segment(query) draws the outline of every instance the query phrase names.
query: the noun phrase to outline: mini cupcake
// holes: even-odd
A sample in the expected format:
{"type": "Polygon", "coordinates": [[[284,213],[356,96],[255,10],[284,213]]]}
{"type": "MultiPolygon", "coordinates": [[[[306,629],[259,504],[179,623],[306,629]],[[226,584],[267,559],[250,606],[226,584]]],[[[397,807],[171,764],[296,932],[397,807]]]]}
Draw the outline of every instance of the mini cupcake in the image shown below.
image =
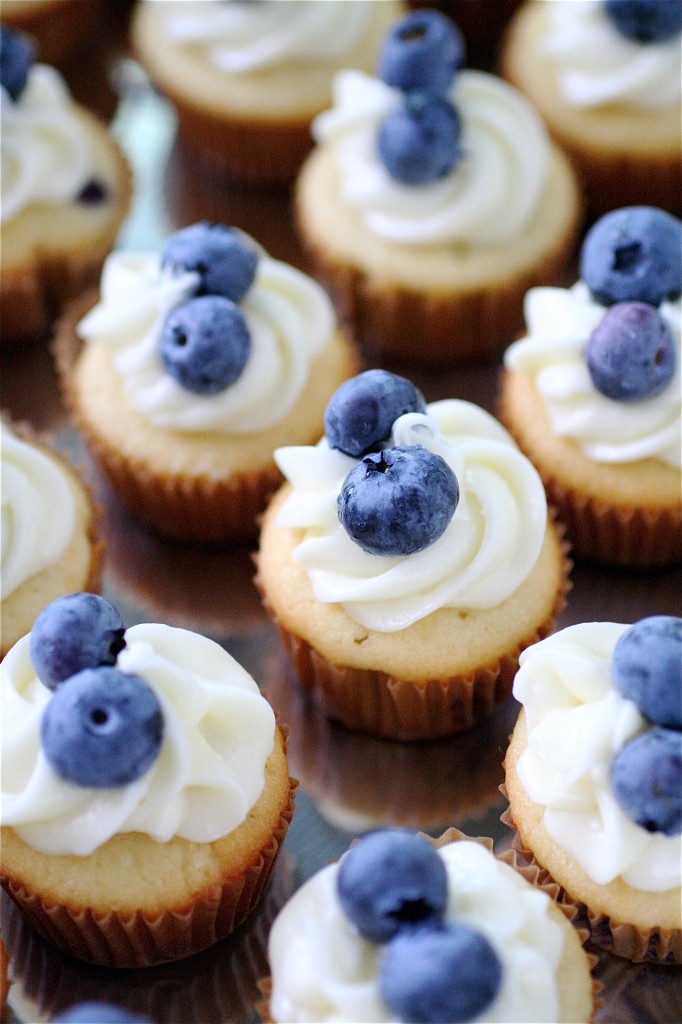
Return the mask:
{"type": "Polygon", "coordinates": [[[505,352],[499,415],[542,477],[550,502],[558,508],[576,554],[606,564],[648,569],[673,564],[682,558],[681,460],[680,443],[682,380],[682,356],[680,348],[682,275],[680,222],[667,213],[647,206],[613,211],[598,221],[587,234],[581,253],[581,279],[570,289],[534,289],[527,295],[525,308],[528,334],[505,352]]]}
{"type": "Polygon", "coordinates": [[[125,630],[116,609],[101,597],[77,594],[50,604],[2,663],[2,884],[34,927],[58,948],[80,959],[115,967],[141,967],[189,956],[225,937],[243,922],[261,898],[292,815],[293,801],[282,732],[253,679],[222,647],[196,633],[157,624],[140,624],[125,630]]]}
{"type": "Polygon", "coordinates": [[[26,426],[13,424],[3,419],[0,428],[2,496],[2,531],[0,625],[0,658],[4,656],[13,645],[30,630],[39,612],[56,597],[78,590],[98,590],[102,549],[95,532],[96,514],[89,493],[73,468],[62,455],[35,436],[26,426]]]}
{"type": "Polygon", "coordinates": [[[263,986],[268,997],[267,1021],[501,1021],[588,1022],[593,1014],[593,986],[589,964],[578,933],[547,894],[536,889],[511,866],[493,855],[485,841],[471,840],[452,829],[435,844],[403,830],[378,831],[363,837],[340,861],[317,872],[289,901],[274,922],[269,944],[271,979],[263,986]]]}
{"type": "Polygon", "coordinates": [[[593,942],[633,961],[681,962],[680,882],[682,815],[682,619],[658,615],[629,626],[611,623],[586,623],[568,627],[522,653],[513,692],[523,707],[506,756],[506,783],[510,804],[508,822],[516,829],[515,844],[561,887],[557,899],[579,905],[591,928],[593,942]]]}
{"type": "Polygon", "coordinates": [[[282,478],[273,461],[273,449],[282,444],[312,444],[320,437],[325,404],[338,385],[357,369],[355,350],[345,334],[336,327],[332,304],[320,286],[301,272],[256,250],[255,244],[223,226],[200,223],[175,233],[160,254],[112,253],[103,270],[100,301],[82,318],[95,299],[91,297],[65,319],[55,347],[66,398],[76,423],[118,494],[135,514],[163,535],[204,542],[223,542],[249,538],[256,533],[256,518],[282,478]]]}
{"type": "Polygon", "coordinates": [[[282,182],[293,177],[310,147],[309,121],[330,103],[330,84],[335,72],[346,65],[366,70],[373,69],[382,35],[405,9],[400,0],[356,0],[352,3],[335,0],[280,0],[266,3],[164,2],[139,2],[132,24],[132,41],[135,52],[154,83],[172,102],[178,113],[180,133],[201,152],[220,162],[235,176],[259,182],[282,182]]]}
{"type": "Polygon", "coordinates": [[[500,79],[483,72],[457,70],[463,59],[463,42],[454,24],[438,11],[414,11],[387,35],[380,64],[381,79],[348,69],[335,78],[333,106],[311,125],[317,146],[303,166],[296,188],[296,213],[300,236],[335,297],[339,310],[366,347],[389,359],[436,364],[482,361],[496,355],[520,327],[523,295],[532,284],[552,283],[571,252],[580,222],[580,197],[574,173],[561,152],[550,143],[539,116],[525,98],[500,79]]]}
{"type": "Polygon", "coordinates": [[[2,164],[2,209],[0,215],[1,260],[0,293],[3,314],[2,337],[4,345],[35,337],[45,330],[66,299],[95,283],[105,256],[112,247],[129,206],[131,191],[130,173],[124,157],[104,126],[90,113],[73,102],[60,74],[47,64],[32,64],[31,47],[25,38],[4,26],[0,26],[2,129],[0,149],[2,164]]]}
{"type": "Polygon", "coordinates": [[[275,457],[288,482],[274,497],[263,519],[256,581],[305,688],[311,689],[325,712],[350,727],[393,738],[420,739],[448,736],[486,718],[508,697],[519,654],[530,638],[544,636],[552,627],[567,588],[567,565],[562,540],[549,515],[542,481],[502,427],[484,409],[457,399],[425,404],[422,396],[407,379],[377,369],[355,377],[336,391],[325,412],[326,435],[316,447],[279,448],[275,457]]]}
{"type": "Polygon", "coordinates": [[[551,133],[579,169],[593,216],[627,204],[650,203],[677,213],[680,208],[680,152],[682,143],[680,95],[680,57],[682,8],[676,0],[553,0],[549,3],[527,0],[510,24],[501,55],[501,72],[537,106],[551,133]]]}

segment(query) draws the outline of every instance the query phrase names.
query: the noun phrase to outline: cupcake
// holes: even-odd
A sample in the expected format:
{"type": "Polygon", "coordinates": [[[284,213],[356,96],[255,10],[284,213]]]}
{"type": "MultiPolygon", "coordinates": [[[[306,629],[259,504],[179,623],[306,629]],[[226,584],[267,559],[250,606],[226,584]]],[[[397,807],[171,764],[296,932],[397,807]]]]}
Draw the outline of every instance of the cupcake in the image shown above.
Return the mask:
{"type": "Polygon", "coordinates": [[[526,0],[511,22],[501,52],[501,72],[536,105],[555,140],[562,146],[580,172],[593,216],[625,204],[650,203],[679,213],[681,194],[680,156],[682,141],[680,95],[680,57],[682,10],[677,0],[557,0],[550,3],[526,0]]]}
{"type": "Polygon", "coordinates": [[[312,444],[320,437],[325,404],[334,391],[357,367],[354,346],[336,326],[332,304],[318,284],[299,271],[256,250],[254,242],[223,226],[200,223],[173,234],[160,254],[113,252],[104,264],[99,302],[90,296],[64,319],[56,350],[65,396],[75,421],[119,496],[138,517],[166,536],[211,543],[248,539],[256,533],[256,518],[281,480],[272,452],[280,444],[312,444]]]}
{"type": "Polygon", "coordinates": [[[523,707],[506,756],[506,786],[510,803],[508,821],[516,831],[515,844],[560,886],[558,900],[578,904],[592,931],[592,941],[618,955],[636,961],[680,962],[682,787],[682,685],[680,677],[682,620],[669,616],[654,616],[630,626],[606,622],[584,623],[568,627],[523,652],[513,691],[523,707]]]}
{"type": "Polygon", "coordinates": [[[142,967],[186,957],[222,939],[244,921],[260,900],[293,813],[293,785],[288,774],[283,734],[253,679],[223,648],[199,634],[159,624],[141,624],[125,629],[115,607],[100,597],[77,594],[50,604],[2,663],[2,884],[39,934],[76,958],[114,967],[142,967]]]}
{"type": "Polygon", "coordinates": [[[414,363],[453,364],[487,360],[501,351],[520,326],[523,294],[531,285],[553,283],[571,251],[580,221],[580,197],[574,173],[564,156],[549,140],[539,116],[525,98],[499,78],[480,71],[457,70],[463,59],[463,42],[456,27],[440,11],[413,11],[386,36],[378,77],[346,69],[335,78],[333,106],[313,121],[312,130],[317,145],[303,166],[296,187],[296,217],[301,240],[331,290],[340,311],[363,344],[384,359],[414,363]]]}
{"type": "Polygon", "coordinates": [[[36,337],[46,330],[65,300],[96,282],[103,260],[113,244],[128,209],[131,193],[130,173],[124,157],[106,129],[92,114],[73,102],[61,75],[49,65],[32,63],[32,50],[25,37],[0,26],[2,127],[1,153],[2,169],[2,208],[0,215],[1,262],[0,293],[3,315],[2,338],[5,345],[36,337]]]}
{"type": "Polygon", "coordinates": [[[680,448],[682,378],[680,340],[682,275],[680,222],[665,212],[647,207],[614,210],[596,222],[586,236],[581,253],[579,281],[569,289],[534,289],[526,296],[525,309],[528,334],[505,352],[500,395],[500,417],[542,476],[550,502],[558,508],[576,555],[605,564],[636,568],[655,568],[679,562],[682,555],[680,448]]]}
{"type": "Polygon", "coordinates": [[[0,425],[0,440],[2,495],[2,528],[0,622],[0,658],[30,630],[39,612],[55,598],[76,590],[98,590],[103,545],[96,538],[96,514],[88,491],[73,468],[62,455],[38,438],[24,425],[13,424],[3,419],[0,425]]]}
{"type": "Polygon", "coordinates": [[[135,53],[160,91],[170,99],[178,113],[180,133],[198,150],[226,167],[234,176],[258,182],[283,182],[293,177],[311,145],[309,128],[312,118],[329,105],[332,75],[346,65],[370,71],[374,66],[382,35],[405,9],[399,0],[325,0],[282,0],[266,3],[164,2],[144,0],[138,4],[132,23],[132,42],[135,53]]]}
{"type": "Polygon", "coordinates": [[[445,737],[485,719],[508,697],[519,654],[531,637],[544,636],[552,627],[567,588],[567,565],[561,537],[548,513],[544,489],[534,469],[496,420],[474,404],[454,399],[425,404],[422,394],[405,378],[373,369],[340,386],[325,411],[325,435],[317,445],[280,448],[275,457],[287,481],[271,502],[263,519],[256,580],[304,687],[311,690],[325,712],[350,727],[393,738],[418,739],[445,737]]]}
{"type": "Polygon", "coordinates": [[[496,858],[483,840],[471,840],[452,829],[435,844],[403,830],[378,831],[361,838],[340,861],[319,871],[290,899],[274,922],[269,943],[271,979],[264,987],[269,998],[266,1019],[273,1021],[501,1021],[588,1022],[593,1011],[593,985],[588,961],[578,933],[547,894],[534,887],[508,863],[496,858]]]}

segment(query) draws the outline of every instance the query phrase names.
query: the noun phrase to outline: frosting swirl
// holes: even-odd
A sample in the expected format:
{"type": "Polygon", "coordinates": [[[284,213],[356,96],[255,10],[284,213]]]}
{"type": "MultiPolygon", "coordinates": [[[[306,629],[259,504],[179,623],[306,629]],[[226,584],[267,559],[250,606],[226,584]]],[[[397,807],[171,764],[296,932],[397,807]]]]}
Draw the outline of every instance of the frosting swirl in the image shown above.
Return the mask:
{"type": "Polygon", "coordinates": [[[584,355],[585,347],[593,331],[607,310],[593,299],[586,285],[580,281],[568,290],[556,288],[535,288],[527,292],[524,308],[528,335],[508,348],[503,359],[508,370],[530,374],[541,397],[556,435],[572,439],[590,459],[603,463],[629,463],[652,457],[675,467],[681,466],[680,420],[682,413],[681,301],[663,302],[658,311],[670,330],[676,345],[676,369],[673,377],[664,391],[654,397],[626,403],[613,400],[600,393],[593,385],[584,355]]]}
{"type": "Polygon", "coordinates": [[[360,214],[367,228],[377,236],[404,245],[451,243],[497,244],[516,238],[535,213],[544,187],[550,150],[547,135],[538,114],[516,90],[496,77],[475,70],[457,73],[448,96],[460,114],[462,125],[461,144],[464,154],[446,176],[426,185],[412,186],[400,183],[391,177],[378,156],[376,138],[383,118],[402,103],[401,91],[359,71],[345,70],[334,78],[333,107],[313,120],[312,133],[318,144],[332,147],[340,170],[340,188],[345,201],[360,214]]]}
{"type": "MultiPolygon", "coordinates": [[[[380,994],[378,975],[384,946],[365,940],[345,916],[336,893],[337,864],[330,865],[312,877],[287,903],[275,921],[268,941],[273,988],[269,1007],[274,1021],[313,1022],[387,1022],[393,1019],[380,994]]],[[[560,925],[549,916],[550,901],[545,893],[533,889],[511,868],[495,859],[483,846],[463,840],[443,847],[438,851],[446,867],[448,885],[447,922],[458,921],[480,931],[490,941],[502,964],[502,985],[494,1001],[477,1020],[489,1022],[517,1021],[536,1022],[559,1019],[558,975],[564,942],[560,925]]]]}
{"type": "Polygon", "coordinates": [[[255,281],[240,304],[251,336],[251,353],[242,373],[234,383],[215,395],[198,395],[186,390],[165,371],[159,352],[159,337],[168,312],[195,294],[200,276],[190,271],[176,276],[161,270],[158,255],[115,252],[108,257],[102,273],[100,302],[78,323],[78,333],[84,340],[107,344],[132,406],[156,427],[181,431],[243,434],[263,430],[282,420],[295,404],[307,382],[310,363],[332,336],[335,325],[332,303],[318,284],[293,267],[262,254],[259,258],[255,281]]]}
{"type": "Polygon", "coordinates": [[[54,460],[39,448],[20,439],[4,422],[1,431],[2,488],[1,541],[1,589],[4,600],[27,580],[58,560],[72,539],[76,522],[76,508],[74,498],[67,479],[54,460]]]}
{"type": "Polygon", "coordinates": [[[231,75],[244,75],[291,62],[320,63],[352,53],[367,32],[373,17],[373,3],[340,3],[335,0],[281,0],[257,3],[247,2],[216,3],[195,1],[190,4],[171,5],[172,10],[164,25],[167,37],[175,43],[201,48],[215,67],[231,75]]]}
{"type": "Polygon", "coordinates": [[[640,43],[622,36],[604,13],[604,0],[563,0],[561,3],[544,4],[545,28],[541,41],[541,49],[556,69],[558,84],[565,99],[575,107],[589,109],[616,103],[644,109],[666,108],[680,102],[681,92],[680,69],[680,35],[657,43],[640,43]]]}
{"type": "Polygon", "coordinates": [[[264,767],[274,745],[274,713],[249,674],[219,644],[188,630],[157,624],[139,624],[126,630],[126,646],[118,655],[117,666],[123,672],[139,675],[154,690],[161,704],[165,723],[163,744],[155,763],[142,777],[129,785],[113,789],[91,789],[64,782],[53,772],[40,747],[40,726],[43,710],[52,695],[33,670],[29,652],[30,634],[16,644],[0,665],[2,705],[2,823],[13,828],[28,845],[44,853],[88,855],[116,834],[138,831],[164,843],[175,835],[199,843],[209,843],[229,833],[243,821],[261,793],[264,783],[264,767]]]}
{"type": "Polygon", "coordinates": [[[658,893],[680,885],[682,858],[681,837],[649,832],[627,817],[614,798],[609,782],[611,761],[628,741],[649,727],[634,703],[622,696],[611,680],[611,661],[615,644],[629,626],[610,623],[583,623],[566,628],[523,651],[512,691],[525,708],[529,743],[517,762],[517,774],[531,800],[545,807],[543,822],[549,834],[569,853],[595,882],[605,885],[619,877],[636,889],[658,893]]]}
{"type": "Polygon", "coordinates": [[[317,446],[281,448],[275,451],[275,461],[294,488],[278,513],[277,526],[303,529],[303,537],[292,556],[306,567],[317,600],[327,603],[340,602],[351,620],[381,633],[400,630],[440,608],[484,608],[496,606],[517,589],[536,563],[544,538],[547,516],[545,493],[536,471],[496,420],[477,406],[457,399],[431,403],[426,414],[410,413],[395,420],[390,446],[420,444],[444,458],[459,480],[460,500],[455,514],[441,537],[425,549],[409,556],[392,557],[367,554],[350,539],[337,517],[337,497],[355,460],[337,450],[330,449],[324,437],[317,446]]]}
{"type": "Polygon", "coordinates": [[[10,222],[32,203],[62,203],[74,200],[92,175],[92,151],[86,128],[76,115],[70,94],[60,74],[49,65],[39,64],[31,67],[26,86],[15,103],[4,88],[0,88],[0,113],[2,124],[0,151],[2,165],[0,223],[10,222]]]}

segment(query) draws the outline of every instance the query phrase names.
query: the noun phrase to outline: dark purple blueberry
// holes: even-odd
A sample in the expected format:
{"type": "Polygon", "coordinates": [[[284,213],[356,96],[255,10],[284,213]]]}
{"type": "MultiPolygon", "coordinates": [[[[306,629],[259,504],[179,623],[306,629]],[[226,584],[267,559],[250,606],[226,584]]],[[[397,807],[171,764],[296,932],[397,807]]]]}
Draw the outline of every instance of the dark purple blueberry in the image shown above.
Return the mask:
{"type": "Polygon", "coordinates": [[[643,715],[657,725],[678,729],[682,729],[682,618],[660,615],[640,620],[623,633],[615,647],[612,660],[612,675],[616,686],[621,693],[636,704],[643,715]]]}
{"type": "Polygon", "coordinates": [[[657,306],[664,300],[678,297],[682,290],[682,222],[662,209],[641,206],[621,208],[608,213],[595,222],[586,235],[582,245],[580,257],[580,274],[596,300],[606,306],[623,301],[641,301],[657,306]]]}
{"type": "Polygon", "coordinates": [[[605,0],[604,8],[607,17],[618,31],[625,37],[636,42],[643,43],[661,42],[679,34],[682,29],[682,0],[605,0]]]}
{"type": "Polygon", "coordinates": [[[383,1000],[397,1020],[422,1024],[454,1024],[476,1020],[495,1000],[502,982],[502,966],[499,958],[489,941],[480,933],[461,923],[402,931],[388,943],[381,962],[379,980],[383,1000]]]}
{"type": "Polygon", "coordinates": [[[195,271],[201,275],[201,282],[197,294],[220,295],[236,303],[240,302],[250,288],[255,276],[258,259],[257,251],[246,244],[238,233],[222,225],[200,222],[178,231],[169,238],[161,254],[161,266],[174,272],[195,271]]]}
{"type": "Polygon", "coordinates": [[[665,389],[674,374],[676,360],[675,343],[669,328],[655,307],[641,302],[621,302],[610,307],[589,338],[585,350],[585,357],[593,384],[599,392],[612,399],[625,402],[652,398],[665,389]]]}
{"type": "Polygon", "coordinates": [[[0,84],[7,92],[15,103],[20,97],[27,83],[29,70],[34,58],[34,48],[29,38],[22,33],[14,31],[4,25],[0,25],[0,84]]]}
{"type": "Polygon", "coordinates": [[[682,833],[682,731],[655,726],[642,733],[623,747],[613,760],[611,771],[611,784],[617,802],[628,817],[649,832],[673,836],[682,833]]]}
{"type": "Polygon", "coordinates": [[[85,205],[98,205],[104,202],[108,197],[108,187],[100,180],[92,177],[85,185],[77,197],[77,201],[85,205]]]}
{"type": "Polygon", "coordinates": [[[118,654],[125,646],[123,621],[115,607],[103,597],[91,593],[79,592],[58,598],[45,607],[35,620],[30,636],[30,659],[39,678],[48,689],[54,690],[67,679],[84,669],[114,665],[118,654]]]}
{"type": "Polygon", "coordinates": [[[339,519],[352,540],[369,554],[388,556],[404,556],[423,550],[438,539],[450,523],[459,500],[459,487],[456,477],[443,458],[419,445],[390,448],[366,455],[347,475],[338,498],[339,519]]]}
{"type": "Polygon", "coordinates": [[[63,683],[45,707],[41,724],[41,739],[45,757],[57,775],[76,786],[106,789],[120,787],[139,779],[151,766],[159,753],[163,738],[164,722],[159,700],[149,685],[140,677],[124,673],[112,666],[84,670],[63,683]]]}
{"type": "Polygon", "coordinates": [[[203,295],[186,301],[173,309],[166,319],[160,338],[160,354],[166,371],[183,387],[196,394],[213,395],[223,390],[238,379],[246,364],[251,350],[251,337],[246,321],[240,309],[233,301],[217,295],[203,295]]]}
{"type": "Polygon", "coordinates": [[[448,173],[463,154],[460,145],[461,123],[458,113],[449,101],[442,97],[423,92],[406,94],[403,105],[389,112],[380,125],[377,143],[380,159],[391,177],[405,185],[424,185],[439,179],[448,173]]]}
{"type": "Polygon", "coordinates": [[[381,369],[373,369],[364,372],[344,382],[333,395],[326,408],[324,420],[325,433],[329,446],[355,457],[361,456],[384,444],[390,437],[394,422],[401,415],[414,412],[425,413],[426,405],[423,395],[410,381],[405,378],[381,369]]]}
{"type": "Polygon", "coordinates": [[[337,892],[343,911],[364,937],[376,942],[383,942],[393,937],[402,928],[438,923],[442,918],[447,900],[447,877],[444,864],[433,846],[406,830],[388,829],[365,834],[349,851],[340,863],[337,879],[337,892]]]}
{"type": "Polygon", "coordinates": [[[464,63],[465,47],[463,38],[458,28],[447,16],[436,10],[423,9],[410,12],[389,31],[385,38],[379,62],[378,74],[388,85],[407,91],[422,91],[443,95],[449,88],[456,72],[464,63]]]}
{"type": "Polygon", "coordinates": [[[110,1003],[99,1001],[86,1001],[74,1005],[61,1011],[52,1018],[52,1024],[152,1024],[151,1018],[122,1007],[110,1003]]]}

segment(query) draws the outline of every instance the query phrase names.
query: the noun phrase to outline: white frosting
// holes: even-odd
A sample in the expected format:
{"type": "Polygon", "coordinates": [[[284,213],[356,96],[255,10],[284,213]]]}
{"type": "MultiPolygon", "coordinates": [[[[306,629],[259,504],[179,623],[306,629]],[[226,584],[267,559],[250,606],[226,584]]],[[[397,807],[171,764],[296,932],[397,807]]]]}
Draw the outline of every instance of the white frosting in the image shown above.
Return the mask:
{"type": "Polygon", "coordinates": [[[545,494],[538,474],[497,421],[481,408],[461,400],[446,400],[429,404],[426,415],[411,413],[396,419],[390,445],[421,445],[443,457],[457,477],[461,496],[453,518],[441,537],[424,550],[407,556],[389,557],[365,553],[348,535],[338,519],[337,498],[348,473],[358,461],[329,447],[324,437],[317,446],[280,448],[275,453],[275,461],[294,489],[278,513],[277,526],[303,529],[304,537],[295,549],[293,558],[305,566],[317,599],[325,603],[340,602],[351,619],[373,630],[390,633],[401,629],[441,608],[485,608],[497,606],[519,587],[536,563],[544,539],[547,515],[545,494]]]}
{"type": "Polygon", "coordinates": [[[48,65],[39,64],[31,67],[26,86],[16,102],[0,86],[0,115],[2,126],[0,138],[1,172],[1,193],[0,222],[8,223],[33,203],[61,203],[73,201],[91,176],[93,164],[92,149],[86,128],[76,115],[70,94],[60,74],[48,65]]]}
{"type": "Polygon", "coordinates": [[[187,390],[166,372],[159,354],[159,338],[166,318],[171,310],[194,295],[199,279],[195,271],[174,276],[161,271],[158,255],[114,252],[106,260],[102,274],[100,302],[80,321],[77,331],[84,340],[107,344],[132,406],[155,426],[179,431],[242,434],[263,430],[281,421],[293,407],[307,383],[311,361],[330,340],[336,325],[331,300],[317,283],[293,267],[262,254],[259,258],[255,281],[239,305],[251,335],[251,351],[244,370],[236,381],[215,395],[200,395],[187,390]]]}
{"type": "Polygon", "coordinates": [[[635,888],[654,893],[681,885],[682,837],[648,832],[628,818],[616,802],[609,782],[611,761],[627,742],[649,727],[635,704],[621,695],[611,679],[611,661],[615,644],[629,626],[610,623],[583,623],[566,628],[523,651],[514,684],[514,696],[524,705],[528,731],[528,745],[517,762],[518,777],[532,801],[545,806],[544,823],[548,832],[597,884],[607,884],[619,877],[635,888]]]}
{"type": "Polygon", "coordinates": [[[405,185],[393,179],[383,165],[377,151],[377,135],[384,117],[402,104],[402,91],[358,71],[346,70],[334,79],[332,108],[317,117],[312,124],[313,136],[319,144],[332,147],[340,170],[340,187],[343,198],[362,218],[367,228],[380,238],[404,245],[458,243],[499,244],[519,236],[535,213],[544,188],[550,150],[546,131],[537,112],[515,89],[497,77],[474,70],[457,73],[448,95],[462,121],[461,146],[464,154],[447,175],[427,185],[405,185]]]}
{"type": "Polygon", "coordinates": [[[44,709],[52,695],[35,674],[29,655],[30,634],[18,642],[0,665],[0,690],[2,701],[2,825],[11,826],[28,845],[47,854],[89,855],[114,835],[133,831],[144,833],[163,843],[176,836],[200,843],[209,843],[233,831],[246,817],[260,795],[264,784],[264,767],[274,743],[274,714],[252,678],[221,646],[194,632],[157,624],[134,625],[125,632],[126,646],[116,661],[122,672],[140,675],[155,692],[161,704],[164,721],[164,737],[158,757],[143,776],[129,785],[111,789],[92,789],[65,782],[54,773],[41,750],[40,723],[44,709]]]}
{"type": "Polygon", "coordinates": [[[164,31],[173,43],[201,49],[214,66],[230,75],[243,75],[294,62],[322,63],[348,55],[351,60],[355,49],[360,45],[374,18],[374,2],[355,0],[351,3],[334,0],[278,0],[274,2],[238,2],[220,3],[215,0],[192,0],[192,3],[173,3],[164,25],[164,31]]]}
{"type": "MultiPolygon", "coordinates": [[[[276,1022],[388,1022],[394,1020],[379,991],[378,973],[384,947],[362,937],[343,912],[336,893],[337,864],[330,865],[312,877],[287,903],[273,924],[269,940],[269,957],[272,977],[271,1014],[276,1022]]],[[[559,1020],[558,974],[564,943],[561,926],[549,916],[550,902],[546,894],[530,886],[513,869],[500,862],[481,845],[464,840],[439,849],[448,877],[447,922],[459,922],[477,930],[489,940],[502,964],[502,983],[494,1002],[476,1018],[476,1022],[543,1022],[559,1020]]]]}
{"type": "Polygon", "coordinates": [[[627,38],[620,33],[604,12],[603,0],[553,0],[542,5],[546,28],[541,39],[541,49],[554,65],[562,94],[571,105],[580,108],[596,108],[615,103],[645,109],[660,109],[679,103],[681,92],[680,65],[680,35],[661,42],[643,44],[627,38]]]}
{"type": "Polygon", "coordinates": [[[20,439],[4,422],[0,431],[1,447],[1,591],[3,600],[8,597],[27,580],[58,560],[71,542],[76,522],[76,509],[73,494],[66,477],[54,460],[39,448],[20,439]]]}
{"type": "Polygon", "coordinates": [[[524,308],[528,335],[508,348],[503,360],[508,370],[530,374],[547,412],[555,435],[573,439],[590,459],[602,463],[629,463],[652,457],[677,468],[681,465],[682,383],[681,300],[662,303],[658,311],[672,333],[676,349],[676,368],[668,386],[658,395],[638,401],[622,402],[605,397],[593,385],[583,352],[593,330],[604,317],[607,309],[594,300],[583,281],[569,289],[549,288],[531,289],[526,295],[524,308]]]}

